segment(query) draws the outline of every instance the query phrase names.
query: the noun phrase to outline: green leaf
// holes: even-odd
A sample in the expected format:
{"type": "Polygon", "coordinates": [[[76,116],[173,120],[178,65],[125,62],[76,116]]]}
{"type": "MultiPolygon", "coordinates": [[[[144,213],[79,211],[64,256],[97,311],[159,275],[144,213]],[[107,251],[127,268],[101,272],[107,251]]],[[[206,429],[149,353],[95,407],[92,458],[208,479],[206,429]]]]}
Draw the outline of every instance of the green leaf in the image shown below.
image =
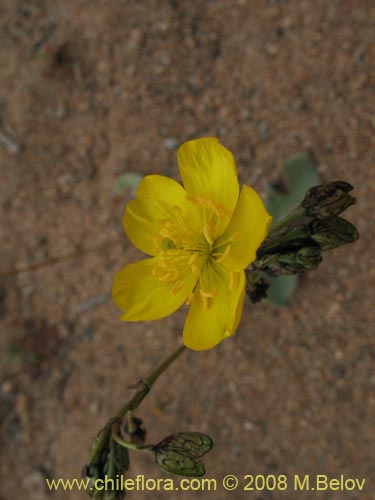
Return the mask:
{"type": "Polygon", "coordinates": [[[117,418],[110,419],[105,427],[94,440],[93,447],[96,452],[87,465],[83,469],[82,476],[87,482],[86,493],[95,500],[121,500],[125,498],[126,490],[115,490],[100,488],[107,479],[114,481],[121,475],[128,471],[130,463],[128,449],[120,445],[111,438],[111,428],[114,422],[117,418]]]}
{"type": "Polygon", "coordinates": [[[134,193],[143,177],[140,173],[129,172],[120,176],[115,180],[114,187],[114,191],[116,195],[122,195],[126,190],[131,189],[134,193]]]}
{"type": "Polygon", "coordinates": [[[280,307],[291,298],[295,291],[297,287],[298,281],[298,276],[294,275],[288,275],[277,277],[271,277],[265,273],[263,274],[269,282],[270,286],[267,292],[267,301],[272,305],[280,307]]]}
{"type": "Polygon", "coordinates": [[[164,439],[154,447],[155,458],[160,467],[167,472],[179,475],[194,477],[204,476],[205,472],[205,468],[203,464],[198,458],[202,456],[210,450],[213,446],[213,442],[211,438],[204,434],[195,432],[189,433],[179,433],[168,437],[164,439]]]}
{"type": "Polygon", "coordinates": [[[316,172],[315,162],[312,156],[305,152],[293,157],[286,162],[283,167],[286,177],[286,190],[282,190],[274,187],[269,188],[266,204],[267,209],[276,221],[287,215],[293,209],[302,201],[307,190],[311,187],[319,183],[319,178],[316,172]]]}

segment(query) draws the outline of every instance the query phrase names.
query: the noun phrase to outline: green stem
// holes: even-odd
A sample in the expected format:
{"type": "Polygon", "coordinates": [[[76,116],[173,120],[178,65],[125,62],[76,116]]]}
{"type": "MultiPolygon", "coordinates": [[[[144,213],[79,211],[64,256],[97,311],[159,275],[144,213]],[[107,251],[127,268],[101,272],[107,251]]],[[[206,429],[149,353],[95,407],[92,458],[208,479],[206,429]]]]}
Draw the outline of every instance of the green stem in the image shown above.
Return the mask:
{"type": "Polygon", "coordinates": [[[147,377],[137,384],[140,388],[130,401],[129,401],[117,412],[116,417],[110,420],[103,431],[99,435],[92,451],[89,461],[89,463],[93,463],[97,462],[109,436],[113,425],[117,420],[121,420],[127,412],[131,411],[137,408],[151,389],[153,385],[160,376],[180,355],[187,348],[183,345],[171,355],[162,363],[147,377]]]}
{"type": "Polygon", "coordinates": [[[152,451],[154,447],[151,445],[137,445],[137,444],[126,441],[119,435],[119,426],[120,422],[118,419],[113,425],[111,431],[111,435],[112,439],[122,446],[132,450],[152,451]]]}
{"type": "Polygon", "coordinates": [[[180,354],[186,350],[186,347],[187,346],[183,345],[179,348],[171,355],[143,381],[147,386],[151,389],[152,386],[163,372],[180,356],[180,354]]]}
{"type": "Polygon", "coordinates": [[[147,377],[137,384],[142,387],[140,389],[131,400],[122,407],[116,415],[121,420],[128,411],[132,411],[138,407],[144,398],[151,389],[153,385],[159,377],[187,347],[182,346],[170,356],[157,368],[147,377]]]}
{"type": "Polygon", "coordinates": [[[272,224],[268,234],[268,237],[278,232],[286,226],[290,225],[293,221],[299,218],[306,216],[306,209],[301,206],[299,206],[295,209],[285,217],[278,222],[272,224]]]}

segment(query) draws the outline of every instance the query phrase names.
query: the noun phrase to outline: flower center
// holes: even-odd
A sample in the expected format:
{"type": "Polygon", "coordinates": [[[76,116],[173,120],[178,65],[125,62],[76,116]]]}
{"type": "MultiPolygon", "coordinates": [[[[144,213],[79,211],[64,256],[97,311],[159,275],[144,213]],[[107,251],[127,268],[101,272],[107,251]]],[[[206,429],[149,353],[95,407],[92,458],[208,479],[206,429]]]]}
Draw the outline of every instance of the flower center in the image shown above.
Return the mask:
{"type": "Polygon", "coordinates": [[[210,304],[210,300],[217,295],[218,291],[215,268],[219,265],[221,261],[230,251],[230,244],[231,238],[221,242],[218,238],[218,227],[222,221],[230,215],[227,209],[222,205],[200,197],[187,196],[188,200],[192,203],[191,210],[188,215],[184,214],[179,206],[173,206],[170,218],[159,220],[160,230],[158,235],[152,237],[156,249],[160,252],[157,257],[156,264],[153,270],[153,275],[166,282],[170,282],[172,287],[172,293],[177,293],[193,273],[196,277],[196,285],[186,303],[191,304],[194,292],[198,289],[204,305],[207,309],[210,304]]]}

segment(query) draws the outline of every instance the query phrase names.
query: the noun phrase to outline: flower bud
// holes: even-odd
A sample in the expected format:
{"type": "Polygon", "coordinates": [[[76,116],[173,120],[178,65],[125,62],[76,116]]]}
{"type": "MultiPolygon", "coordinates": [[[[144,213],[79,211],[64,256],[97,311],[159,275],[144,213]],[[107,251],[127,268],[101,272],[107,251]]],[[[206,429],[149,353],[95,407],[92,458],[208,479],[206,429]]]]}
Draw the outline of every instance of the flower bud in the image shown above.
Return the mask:
{"type": "Polygon", "coordinates": [[[314,245],[310,245],[302,248],[295,252],[288,252],[279,256],[278,262],[287,269],[289,268],[295,272],[300,272],[305,270],[309,270],[316,269],[319,265],[322,259],[321,254],[320,248],[314,245]]]}
{"type": "Polygon", "coordinates": [[[320,247],[314,244],[310,244],[297,250],[273,255],[271,259],[267,262],[267,266],[263,269],[273,276],[293,274],[317,268],[322,260],[320,247]]]}
{"type": "Polygon", "coordinates": [[[332,217],[327,219],[313,221],[309,226],[311,237],[315,243],[316,243],[320,246],[322,251],[326,251],[355,241],[359,238],[359,234],[355,226],[343,218],[337,217],[332,217]]]}
{"type": "Polygon", "coordinates": [[[306,215],[315,218],[322,219],[335,216],[346,210],[349,206],[355,203],[355,198],[348,194],[353,188],[349,183],[342,181],[336,181],[320,185],[310,188],[307,192],[301,205],[306,211],[306,215]]]}

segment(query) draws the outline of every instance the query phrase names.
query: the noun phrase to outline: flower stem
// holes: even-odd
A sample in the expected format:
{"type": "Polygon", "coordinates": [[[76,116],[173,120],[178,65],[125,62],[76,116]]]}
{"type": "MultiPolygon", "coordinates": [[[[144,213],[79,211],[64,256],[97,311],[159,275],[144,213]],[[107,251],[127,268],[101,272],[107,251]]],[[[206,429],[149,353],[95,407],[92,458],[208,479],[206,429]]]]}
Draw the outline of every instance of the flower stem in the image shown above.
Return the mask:
{"type": "Polygon", "coordinates": [[[111,433],[112,439],[122,446],[129,449],[134,450],[152,451],[153,447],[151,444],[151,446],[147,445],[137,445],[137,444],[126,441],[121,437],[119,435],[119,420],[117,420],[113,425],[111,431],[111,433]]]}
{"type": "Polygon", "coordinates": [[[117,412],[116,416],[121,420],[128,411],[132,411],[138,407],[144,398],[151,389],[153,385],[159,377],[187,347],[182,346],[170,356],[158,367],[147,377],[145,378],[136,385],[136,387],[139,387],[139,390],[132,399],[128,402],[117,412]]]}
{"type": "Polygon", "coordinates": [[[89,463],[95,463],[100,456],[105,445],[111,434],[111,430],[114,424],[125,416],[127,412],[132,411],[137,408],[151,389],[153,385],[159,377],[180,355],[185,349],[187,348],[183,345],[172,354],[163,362],[147,377],[136,384],[135,388],[139,389],[135,395],[118,411],[115,417],[109,420],[103,431],[99,434],[92,451],[89,461],[89,463]]]}

